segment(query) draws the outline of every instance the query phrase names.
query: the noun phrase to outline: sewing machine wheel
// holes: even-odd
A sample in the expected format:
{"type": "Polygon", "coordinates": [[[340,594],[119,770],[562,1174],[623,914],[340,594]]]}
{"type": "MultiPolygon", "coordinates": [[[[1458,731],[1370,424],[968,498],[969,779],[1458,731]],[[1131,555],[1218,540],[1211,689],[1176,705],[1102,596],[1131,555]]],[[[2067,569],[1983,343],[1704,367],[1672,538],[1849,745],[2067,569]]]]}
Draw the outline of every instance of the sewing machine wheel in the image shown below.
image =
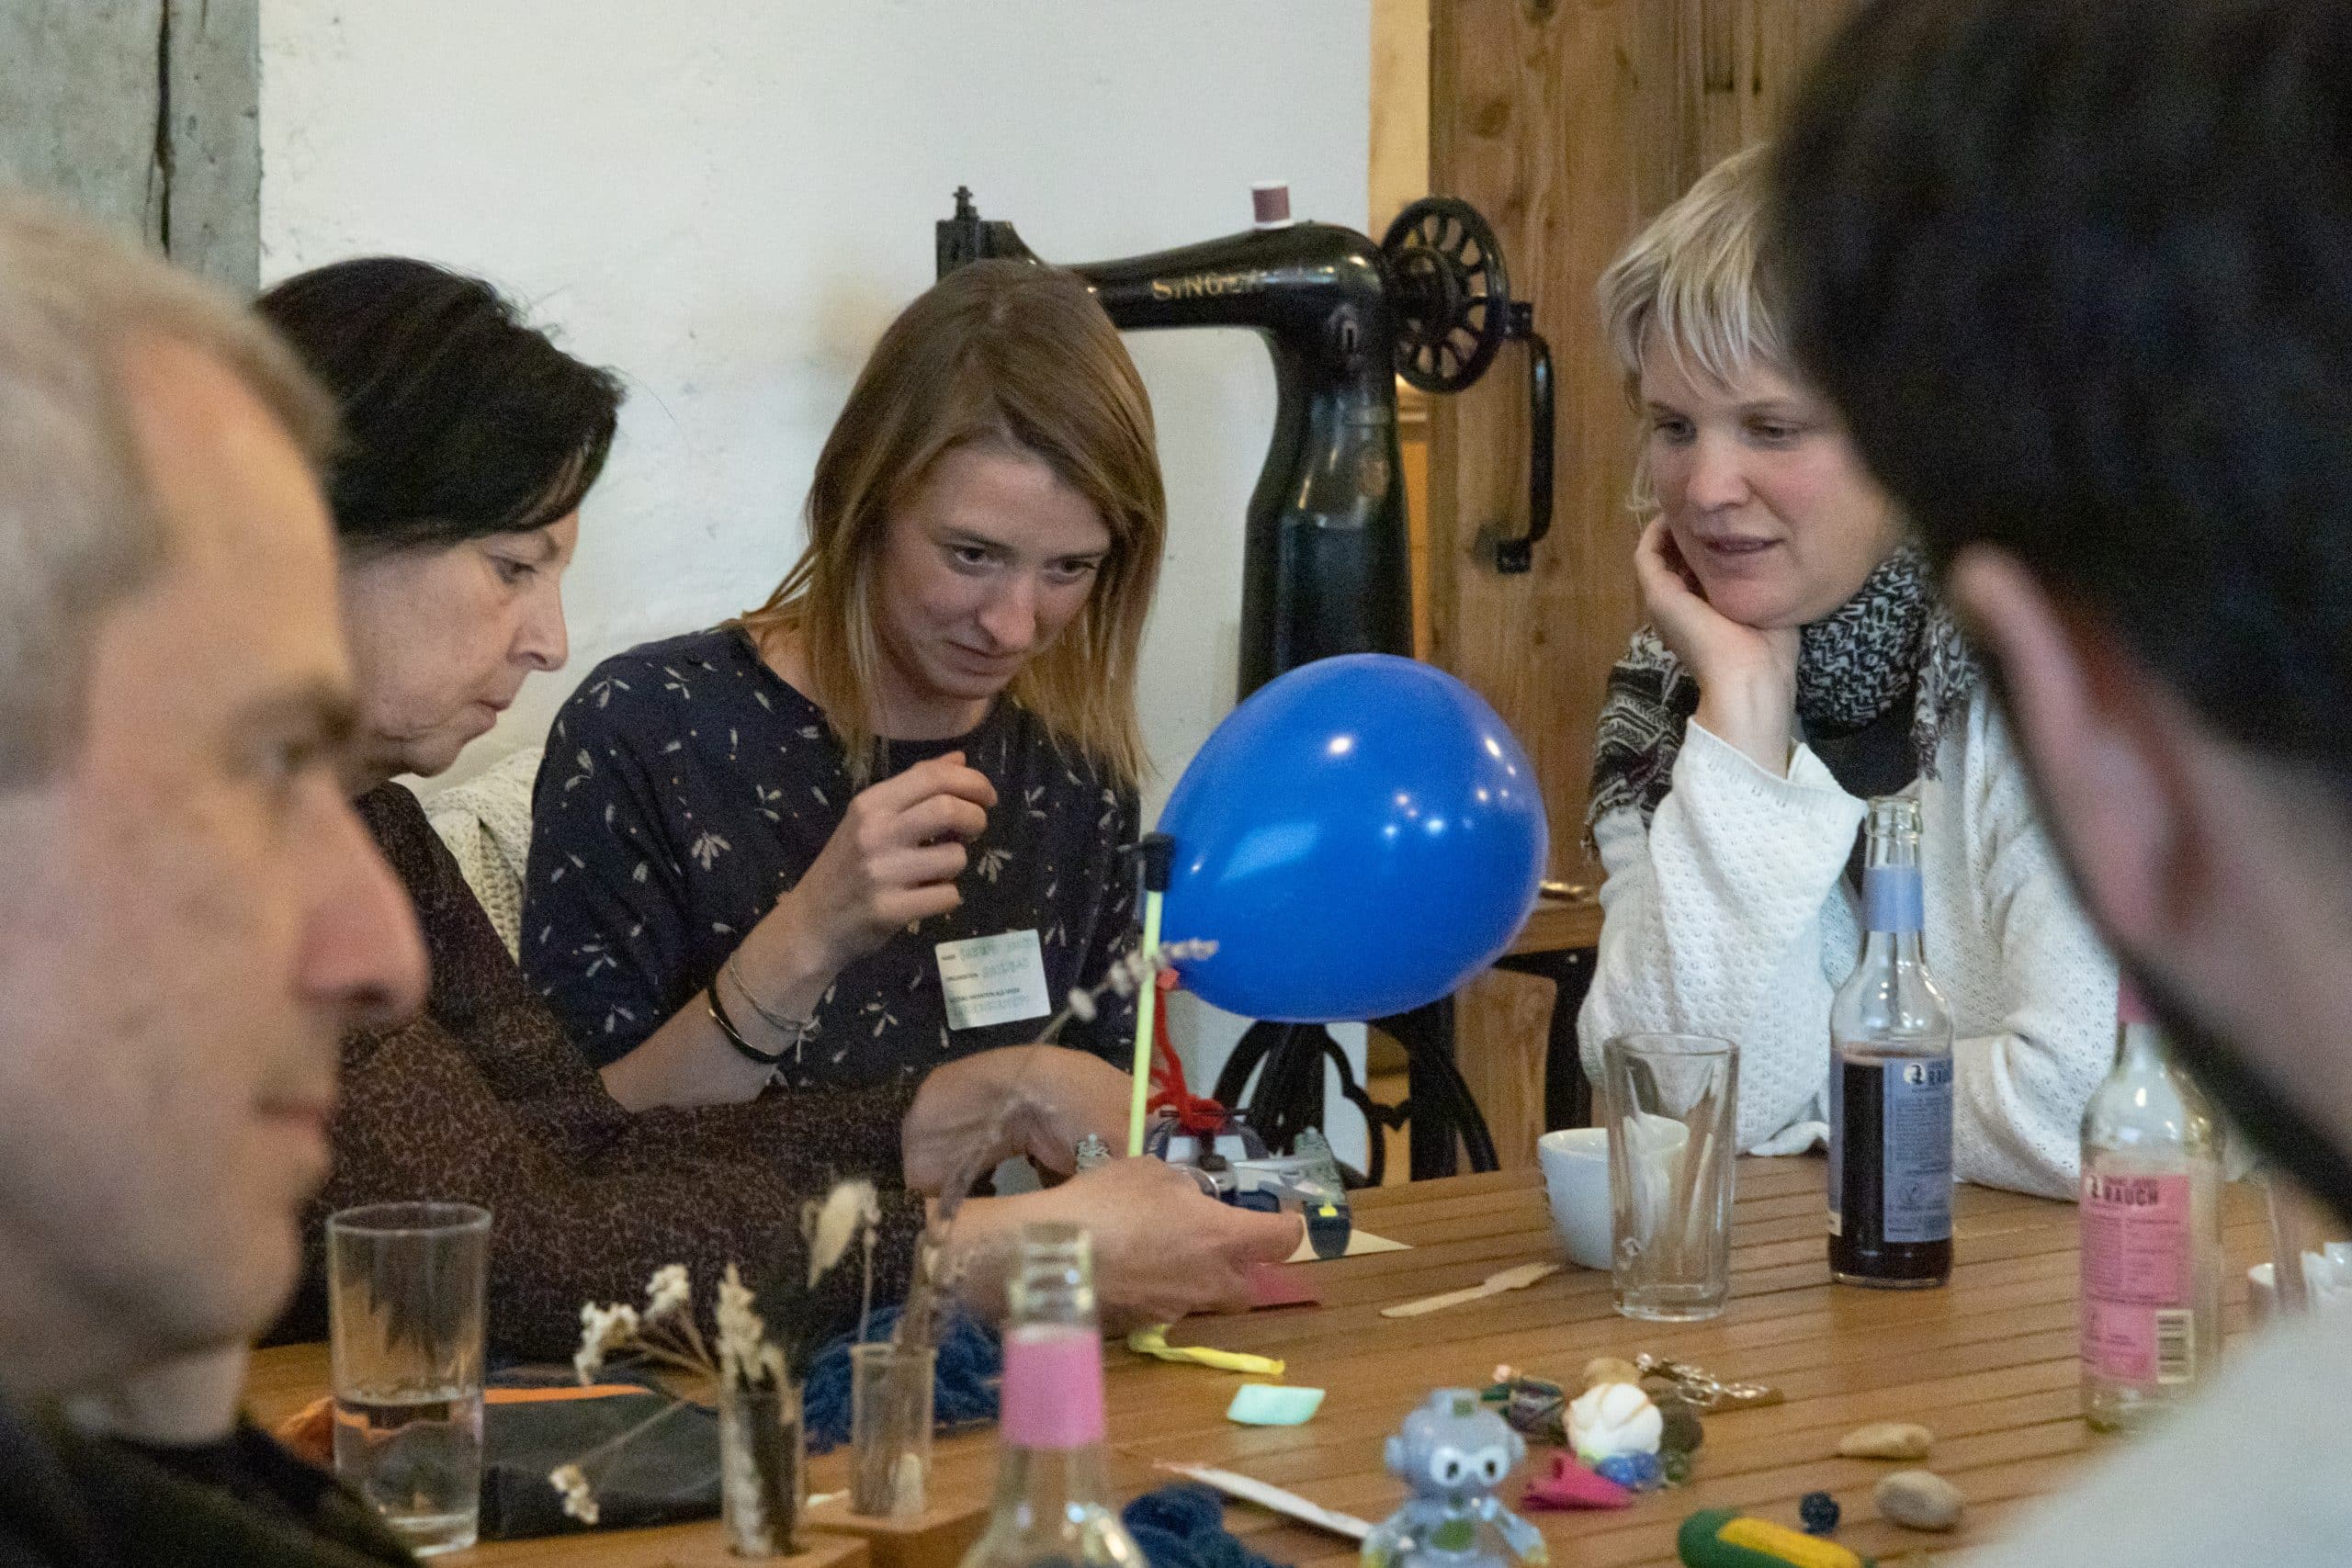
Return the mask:
{"type": "Polygon", "coordinates": [[[1396,369],[1410,385],[1429,393],[1455,393],[1474,384],[1487,369],[1508,335],[1510,287],[1500,249],[1487,221],[1467,202],[1434,196],[1415,201],[1400,213],[1383,238],[1382,254],[1395,286],[1397,322],[1396,369]]]}

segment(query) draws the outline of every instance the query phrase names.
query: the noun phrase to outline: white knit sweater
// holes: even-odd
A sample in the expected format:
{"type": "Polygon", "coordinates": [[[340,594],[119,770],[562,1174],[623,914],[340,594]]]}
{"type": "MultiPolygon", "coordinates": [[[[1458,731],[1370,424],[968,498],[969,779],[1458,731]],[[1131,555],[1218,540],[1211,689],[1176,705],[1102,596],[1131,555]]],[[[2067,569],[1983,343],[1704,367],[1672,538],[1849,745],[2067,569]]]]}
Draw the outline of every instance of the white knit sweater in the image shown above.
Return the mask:
{"type": "MultiPolygon", "coordinates": [[[[1673,767],[1672,785],[1645,832],[1636,809],[1612,810],[1595,825],[1607,878],[1600,895],[1605,916],[1596,971],[1579,1021],[1584,1063],[1598,1085],[1601,1043],[1632,1031],[1694,1032],[1727,1037],[1739,1046],[1739,1147],[1762,1154],[1799,1153],[1825,1134],[1828,1013],[1836,989],[1856,964],[1861,937],[1856,901],[1842,874],[1866,810],[1802,744],[1781,779],[1693,721],[1673,767]]],[[[1939,743],[1938,774],[1910,786],[1921,802],[1926,956],[1954,1018],[1955,1040],[1954,1174],[1964,1180],[2071,1199],[2077,1194],[2079,1118],[2113,1058],[2115,965],[2083,918],[2034,817],[2025,779],[1992,703],[1979,695],[1939,743]]]]}

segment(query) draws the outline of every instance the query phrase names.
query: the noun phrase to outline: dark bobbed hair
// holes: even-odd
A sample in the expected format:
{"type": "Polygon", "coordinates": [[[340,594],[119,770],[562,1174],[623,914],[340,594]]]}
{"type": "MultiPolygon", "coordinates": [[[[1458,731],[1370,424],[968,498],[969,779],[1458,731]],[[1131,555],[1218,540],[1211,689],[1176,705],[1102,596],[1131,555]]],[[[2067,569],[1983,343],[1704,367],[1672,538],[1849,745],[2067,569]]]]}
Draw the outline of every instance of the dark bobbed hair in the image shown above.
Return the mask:
{"type": "Polygon", "coordinates": [[[2093,609],[2216,729],[2250,751],[2315,769],[2352,802],[2352,26],[2336,0],[1892,0],[1866,8],[1825,52],[1779,152],[1779,245],[1799,359],[1841,407],[1862,454],[1939,558],[1978,540],[2006,548],[2058,593],[2093,609]]]}
{"type": "Polygon", "coordinates": [[[613,372],[585,365],[560,349],[487,283],[416,259],[383,256],[337,262],[290,277],[263,293],[255,308],[285,335],[338,403],[345,439],[331,466],[327,491],[339,538],[345,549],[368,553],[435,546],[546,525],[576,509],[599,475],[612,443],[623,388],[613,372]]]}
{"type": "MultiPolygon", "coordinates": [[[[2352,827],[2352,29],[2343,0],[1878,0],[1829,41],[1779,144],[1773,228],[1796,358],[1838,405],[1862,454],[1939,560],[1979,542],[2008,551],[2058,599],[2091,612],[2217,733],[2294,779],[2317,781],[2352,827]]],[[[2233,1118],[2313,1192],[2352,1218],[2352,1164],[2288,1093],[2167,994],[2160,976],[2136,976],[2174,1030],[2184,1055],[2233,1118]]]]}

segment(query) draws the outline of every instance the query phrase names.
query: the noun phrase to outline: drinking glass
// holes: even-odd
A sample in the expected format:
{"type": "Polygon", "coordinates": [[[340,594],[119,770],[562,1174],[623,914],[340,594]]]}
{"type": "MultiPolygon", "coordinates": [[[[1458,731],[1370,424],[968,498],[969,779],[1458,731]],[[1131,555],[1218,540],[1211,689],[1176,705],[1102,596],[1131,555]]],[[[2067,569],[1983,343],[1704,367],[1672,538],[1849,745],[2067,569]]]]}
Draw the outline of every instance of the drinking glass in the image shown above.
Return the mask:
{"type": "Polygon", "coordinates": [[[461,1203],[404,1201],[343,1210],[326,1222],[336,1471],[420,1556],[470,1547],[477,1539],[481,1478],[486,1269],[492,1215],[486,1209],[461,1203]]]}
{"type": "Polygon", "coordinates": [[[907,1349],[888,1340],[852,1346],[852,1511],[862,1516],[909,1519],[924,1512],[932,1453],[936,1348],[907,1349]]]}
{"type": "Polygon", "coordinates": [[[1669,1322],[1705,1319],[1720,1314],[1727,1296],[1729,1245],[1736,1145],[1736,1048],[1727,1041],[1706,1036],[1638,1033],[1609,1040],[1602,1051],[1601,1104],[1609,1142],[1614,1302],[1619,1314],[1638,1319],[1669,1322]]]}

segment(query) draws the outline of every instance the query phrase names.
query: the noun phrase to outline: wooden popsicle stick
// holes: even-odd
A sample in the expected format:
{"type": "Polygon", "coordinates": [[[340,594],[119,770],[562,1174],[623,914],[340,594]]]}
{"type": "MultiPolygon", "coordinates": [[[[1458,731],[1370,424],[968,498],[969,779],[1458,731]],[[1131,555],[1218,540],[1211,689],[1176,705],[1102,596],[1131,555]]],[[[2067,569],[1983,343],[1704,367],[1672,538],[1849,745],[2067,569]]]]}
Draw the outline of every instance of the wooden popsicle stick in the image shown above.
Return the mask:
{"type": "Polygon", "coordinates": [[[1414,1317],[1531,1286],[1543,1279],[1559,1271],[1562,1266],[1556,1262],[1525,1264],[1496,1271],[1477,1285],[1416,1300],[1381,1309],[1381,1315],[1392,1318],[1414,1317]]]}

